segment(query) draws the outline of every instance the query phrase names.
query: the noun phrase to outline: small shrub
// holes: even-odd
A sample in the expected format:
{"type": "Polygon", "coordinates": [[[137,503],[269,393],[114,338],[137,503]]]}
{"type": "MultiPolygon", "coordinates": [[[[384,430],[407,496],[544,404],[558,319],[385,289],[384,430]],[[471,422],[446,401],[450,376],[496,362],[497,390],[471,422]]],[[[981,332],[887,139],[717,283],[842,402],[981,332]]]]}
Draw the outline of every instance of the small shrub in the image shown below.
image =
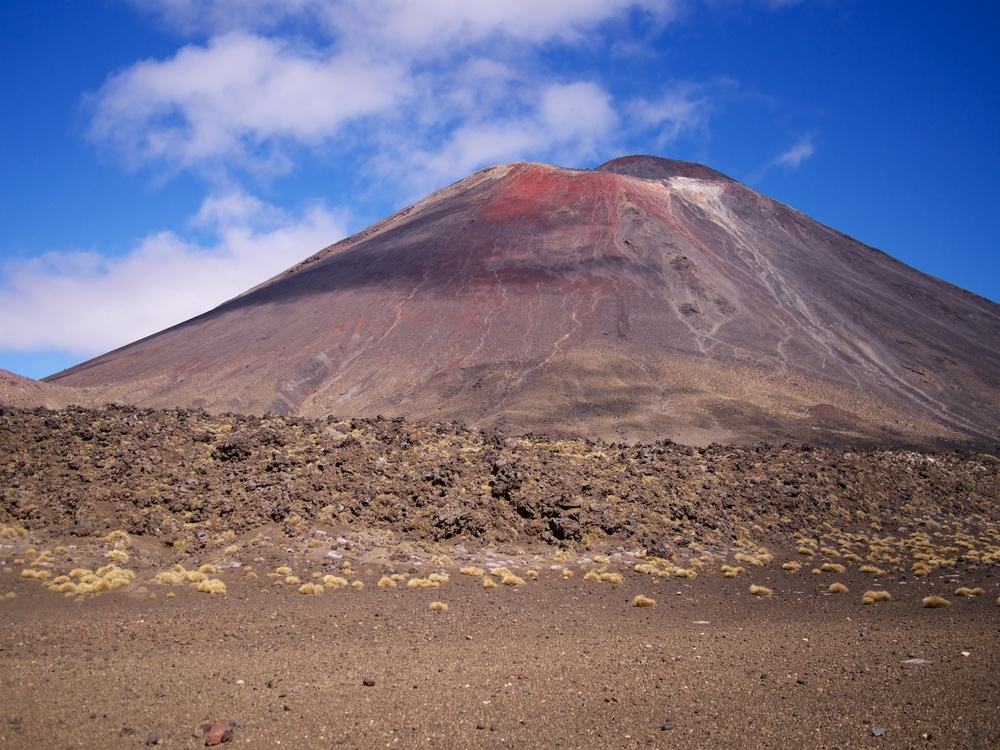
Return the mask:
{"type": "Polygon", "coordinates": [[[524,579],[511,573],[505,576],[504,576],[501,582],[503,585],[512,586],[522,586],[526,583],[524,579]]]}
{"type": "Polygon", "coordinates": [[[439,582],[431,580],[430,578],[412,578],[407,583],[407,588],[437,588],[440,586],[439,582]]]}
{"type": "Polygon", "coordinates": [[[376,585],[381,588],[397,588],[397,582],[388,576],[382,576],[376,585]]]}
{"type": "Polygon", "coordinates": [[[351,582],[350,587],[353,589],[358,590],[362,590],[365,584],[359,580],[351,582]]]}
{"type": "Polygon", "coordinates": [[[750,594],[755,596],[762,597],[769,597],[773,595],[773,591],[769,588],[760,585],[754,584],[749,587],[750,594]]]}
{"type": "Polygon", "coordinates": [[[495,588],[498,586],[492,578],[487,576],[482,579],[482,584],[483,588],[490,589],[495,588]]]}
{"type": "Polygon", "coordinates": [[[821,565],[821,571],[839,574],[842,574],[846,572],[846,568],[843,564],[828,562],[826,562],[821,565]]]}
{"type": "Polygon", "coordinates": [[[985,591],[980,587],[973,588],[959,587],[955,592],[956,596],[969,597],[976,597],[984,595],[985,591]]]}
{"type": "Polygon", "coordinates": [[[475,566],[468,566],[460,568],[460,573],[463,575],[478,577],[483,576],[485,571],[481,567],[475,566]]]}
{"type": "Polygon", "coordinates": [[[333,590],[348,586],[349,584],[348,580],[342,577],[331,575],[324,575],[322,578],[322,583],[323,587],[333,590]]]}
{"type": "Polygon", "coordinates": [[[885,571],[882,569],[874,565],[867,564],[860,567],[859,570],[861,572],[871,574],[877,577],[881,577],[885,575],[885,571]]]}
{"type": "Polygon", "coordinates": [[[429,610],[434,611],[443,612],[448,610],[448,606],[445,602],[435,601],[429,604],[429,610]]]}
{"type": "Polygon", "coordinates": [[[835,594],[842,594],[850,592],[847,586],[839,582],[835,582],[829,586],[828,593],[835,594]]]}
{"type": "MultiPolygon", "coordinates": [[[[205,579],[199,583],[197,589],[199,592],[217,595],[226,594],[226,585],[221,579],[205,579]]],[[[167,595],[168,596],[172,596],[172,592],[167,595]]]]}
{"type": "Polygon", "coordinates": [[[787,571],[791,573],[794,573],[801,569],[801,564],[793,561],[789,561],[782,564],[782,569],[787,571]]]}
{"type": "Polygon", "coordinates": [[[633,605],[637,607],[652,607],[656,605],[655,600],[640,594],[636,596],[633,600],[633,605]]]}
{"type": "Polygon", "coordinates": [[[309,595],[317,595],[321,594],[325,591],[325,587],[323,585],[312,583],[305,583],[298,588],[299,593],[309,595]]]}
{"type": "Polygon", "coordinates": [[[862,605],[869,605],[881,602],[891,601],[891,596],[888,591],[882,590],[871,590],[865,592],[862,598],[862,605]]]}
{"type": "Polygon", "coordinates": [[[942,597],[934,595],[923,598],[922,602],[924,607],[931,608],[944,608],[949,606],[950,602],[942,597]]]}

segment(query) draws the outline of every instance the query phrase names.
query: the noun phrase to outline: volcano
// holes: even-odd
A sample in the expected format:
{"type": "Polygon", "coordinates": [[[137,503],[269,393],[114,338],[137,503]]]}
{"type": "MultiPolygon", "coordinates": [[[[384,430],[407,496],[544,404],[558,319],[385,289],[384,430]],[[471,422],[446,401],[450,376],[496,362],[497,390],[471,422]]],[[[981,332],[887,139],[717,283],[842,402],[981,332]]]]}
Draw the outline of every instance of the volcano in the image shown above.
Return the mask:
{"type": "Polygon", "coordinates": [[[485,169],[312,256],[285,272],[199,317],[45,379],[51,383],[85,389],[103,399],[156,407],[179,406],[223,412],[384,417],[448,421],[513,433],[570,433],[604,439],[657,440],[691,443],[801,440],[863,444],[995,444],[1000,438],[1000,305],[923,274],[703,165],[632,155],[587,171],[522,162],[485,169]]]}

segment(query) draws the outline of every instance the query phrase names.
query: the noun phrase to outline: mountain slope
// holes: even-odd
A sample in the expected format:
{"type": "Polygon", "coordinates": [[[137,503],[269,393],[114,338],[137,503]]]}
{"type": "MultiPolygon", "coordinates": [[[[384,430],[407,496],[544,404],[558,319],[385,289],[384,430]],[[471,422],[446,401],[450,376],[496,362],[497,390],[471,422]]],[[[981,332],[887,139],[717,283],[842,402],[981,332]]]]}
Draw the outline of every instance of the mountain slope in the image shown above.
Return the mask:
{"type": "Polygon", "coordinates": [[[197,318],[48,378],[50,382],[93,390],[110,399],[157,406],[194,406],[216,411],[317,415],[400,416],[500,427],[515,431],[567,431],[599,436],[691,442],[793,439],[900,443],[995,442],[1000,432],[1000,306],[925,275],[701,165],[640,156],[614,160],[592,171],[523,163],[485,169],[303,261],[298,266],[197,318]]]}

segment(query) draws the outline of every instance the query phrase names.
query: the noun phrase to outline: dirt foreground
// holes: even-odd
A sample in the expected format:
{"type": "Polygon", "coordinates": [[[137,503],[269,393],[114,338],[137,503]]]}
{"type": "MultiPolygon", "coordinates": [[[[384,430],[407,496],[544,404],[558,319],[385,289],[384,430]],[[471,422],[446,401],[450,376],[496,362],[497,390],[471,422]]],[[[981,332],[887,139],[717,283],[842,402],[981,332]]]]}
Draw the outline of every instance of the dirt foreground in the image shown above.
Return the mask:
{"type": "MultiPolygon", "coordinates": [[[[995,565],[919,576],[810,572],[810,561],[793,550],[763,554],[729,579],[717,561],[683,569],[622,549],[579,555],[547,548],[450,549],[438,555],[415,554],[389,562],[375,554],[350,554],[351,544],[276,548],[264,539],[238,563],[202,568],[191,558],[180,564],[134,546],[128,549],[135,578],[105,593],[59,595],[52,584],[59,569],[108,563],[69,546],[55,553],[49,579],[23,577],[27,540],[4,540],[0,593],[0,748],[202,747],[212,740],[210,725],[228,722],[232,747],[566,747],[641,747],[988,748],[1000,743],[1000,584],[995,565]],[[865,590],[886,590],[892,601],[861,604],[865,590]],[[921,603],[931,593],[946,597],[951,606],[932,610],[921,603]],[[203,593],[212,580],[224,582],[225,594],[203,593]],[[982,588],[982,595],[956,596],[959,586],[982,588]],[[751,596],[750,585],[767,586],[773,596],[751,596]],[[634,606],[638,594],[654,599],[655,606],[634,606]],[[832,582],[844,583],[849,592],[829,594],[832,582]],[[805,565],[793,573],[780,564],[795,560],[805,565]],[[299,593],[307,585],[321,594],[299,593]]],[[[79,568],[69,582],[87,580],[79,568]]]]}

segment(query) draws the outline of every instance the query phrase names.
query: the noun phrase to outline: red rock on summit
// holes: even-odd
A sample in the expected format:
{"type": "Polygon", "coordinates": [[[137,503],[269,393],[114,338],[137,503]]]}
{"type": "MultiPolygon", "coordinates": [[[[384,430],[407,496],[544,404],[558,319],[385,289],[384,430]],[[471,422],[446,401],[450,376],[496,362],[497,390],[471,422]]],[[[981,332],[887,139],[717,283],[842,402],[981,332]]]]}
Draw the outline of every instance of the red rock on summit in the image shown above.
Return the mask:
{"type": "Polygon", "coordinates": [[[964,443],[995,444],[1000,436],[1000,306],[925,275],[705,166],[635,155],[586,171],[523,162],[485,169],[304,260],[300,264],[204,315],[50,377],[48,382],[91,389],[108,399],[150,406],[178,405],[218,411],[461,420],[472,426],[686,442],[777,440],[935,445],[964,443]]]}

